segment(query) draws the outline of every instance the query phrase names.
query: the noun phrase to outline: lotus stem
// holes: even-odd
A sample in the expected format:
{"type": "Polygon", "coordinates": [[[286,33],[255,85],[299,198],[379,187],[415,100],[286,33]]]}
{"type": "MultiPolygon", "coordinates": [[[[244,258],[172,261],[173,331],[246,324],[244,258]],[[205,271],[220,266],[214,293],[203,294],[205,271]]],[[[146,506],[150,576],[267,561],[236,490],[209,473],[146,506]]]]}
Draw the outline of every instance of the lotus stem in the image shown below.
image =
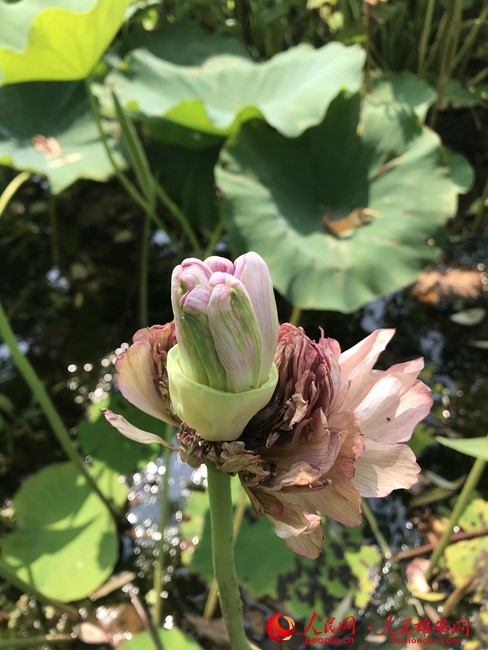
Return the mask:
{"type": "Polygon", "coordinates": [[[232,650],[250,650],[250,645],[245,634],[242,607],[234,561],[233,514],[231,498],[230,479],[229,475],[217,469],[212,463],[207,462],[208,476],[208,489],[210,508],[212,536],[212,551],[214,571],[218,586],[221,608],[223,616],[229,636],[232,650]]]}
{"type": "Polygon", "coordinates": [[[291,312],[289,319],[289,323],[293,325],[298,326],[300,322],[302,314],[302,310],[298,307],[294,305],[291,312]]]}
{"type": "Polygon", "coordinates": [[[378,544],[381,549],[383,556],[387,559],[391,558],[391,551],[387,542],[380,529],[375,516],[370,507],[366,499],[362,499],[362,509],[364,516],[367,521],[376,540],[378,544]]]}
{"type": "MultiPolygon", "coordinates": [[[[234,545],[237,538],[241,526],[248,500],[247,494],[241,485],[241,495],[240,500],[234,511],[233,524],[233,529],[234,545]]],[[[204,610],[203,617],[208,620],[213,618],[218,600],[218,584],[214,576],[211,583],[204,610]]]]}
{"type": "Polygon", "coordinates": [[[431,556],[430,563],[425,576],[427,580],[430,580],[436,567],[446,548],[450,542],[452,533],[454,528],[457,524],[469,501],[473,491],[476,487],[481,477],[486,465],[486,461],[478,457],[474,463],[456,502],[447,526],[442,535],[431,556]]]}
{"type": "MultiPolygon", "coordinates": [[[[164,466],[165,470],[162,479],[160,498],[160,517],[158,527],[158,531],[160,536],[158,544],[158,552],[157,561],[154,570],[153,583],[153,587],[155,594],[155,600],[152,615],[153,623],[156,628],[161,627],[161,584],[166,565],[166,558],[164,552],[164,532],[167,525],[169,514],[169,476],[171,457],[171,450],[165,447],[164,454],[164,466]]],[[[166,439],[170,438],[172,430],[172,426],[168,424],[166,439]]]]}

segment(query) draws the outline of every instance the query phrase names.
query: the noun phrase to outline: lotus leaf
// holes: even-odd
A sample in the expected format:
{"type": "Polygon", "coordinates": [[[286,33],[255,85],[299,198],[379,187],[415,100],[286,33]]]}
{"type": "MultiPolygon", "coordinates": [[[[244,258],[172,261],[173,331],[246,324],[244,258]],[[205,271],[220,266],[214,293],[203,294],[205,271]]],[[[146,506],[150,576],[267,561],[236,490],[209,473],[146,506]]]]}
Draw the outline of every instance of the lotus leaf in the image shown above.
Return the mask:
{"type": "MultiPolygon", "coordinates": [[[[188,635],[177,628],[158,630],[159,638],[164,647],[173,650],[201,650],[201,646],[188,635]]],[[[154,645],[153,640],[148,632],[143,632],[134,636],[133,638],[126,641],[120,646],[120,650],[146,650],[154,645]]]]}
{"type": "Polygon", "coordinates": [[[256,250],[268,263],[275,287],[293,304],[306,309],[327,309],[350,313],[371,300],[410,284],[425,265],[435,259],[439,252],[435,239],[444,221],[455,213],[459,186],[451,177],[449,168],[443,164],[440,140],[434,132],[421,126],[416,115],[408,105],[383,101],[373,95],[362,101],[358,96],[348,98],[342,95],[333,101],[322,123],[308,130],[295,140],[287,139],[262,122],[247,123],[224,147],[216,173],[217,184],[224,194],[223,215],[235,251],[256,250]]]}
{"type": "MultiPolygon", "coordinates": [[[[21,170],[27,170],[48,176],[52,192],[58,193],[80,178],[105,180],[112,174],[113,169],[98,136],[97,127],[91,115],[83,86],[81,82],[33,82],[0,87],[0,163],[21,170]]],[[[121,155],[116,154],[117,164],[124,165],[121,155]]]]}
{"type": "Polygon", "coordinates": [[[435,101],[437,96],[435,90],[424,80],[408,72],[394,75],[386,75],[375,78],[373,82],[374,94],[375,98],[381,101],[407,104],[411,106],[422,122],[424,122],[428,109],[435,101]]]}
{"type": "Polygon", "coordinates": [[[256,63],[234,54],[210,56],[201,66],[193,67],[178,65],[162,59],[145,49],[134,50],[122,68],[108,76],[108,82],[115,90],[122,103],[129,109],[138,111],[147,117],[163,117],[198,131],[224,135],[236,130],[240,123],[260,116],[280,132],[293,138],[311,126],[321,122],[331,101],[342,90],[356,92],[361,87],[364,52],[357,46],[346,47],[339,43],[331,43],[317,50],[305,45],[296,46],[263,63],[256,63]]]}
{"type": "Polygon", "coordinates": [[[435,439],[443,445],[458,452],[477,458],[480,458],[488,462],[488,436],[473,438],[455,439],[451,439],[439,436],[435,439]]]}
{"type": "Polygon", "coordinates": [[[104,504],[89,488],[72,463],[62,463],[46,467],[28,479],[13,498],[18,528],[3,539],[0,561],[20,578],[47,597],[63,602],[73,601],[86,597],[102,584],[111,573],[117,559],[118,541],[115,524],[104,504]]]}
{"type": "Polygon", "coordinates": [[[36,0],[24,0],[14,3],[0,2],[0,24],[2,28],[0,36],[0,83],[6,84],[37,80],[65,80],[80,79],[86,77],[99,60],[122,24],[129,0],[51,0],[47,3],[36,0]]]}

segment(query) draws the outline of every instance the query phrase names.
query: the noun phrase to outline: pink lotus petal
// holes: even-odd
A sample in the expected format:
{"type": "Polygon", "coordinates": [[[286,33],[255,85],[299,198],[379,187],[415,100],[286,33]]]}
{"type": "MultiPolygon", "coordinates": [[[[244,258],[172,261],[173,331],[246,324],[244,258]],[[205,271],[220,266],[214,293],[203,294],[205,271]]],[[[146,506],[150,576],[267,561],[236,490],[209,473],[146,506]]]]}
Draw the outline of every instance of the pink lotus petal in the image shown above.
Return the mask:
{"type": "Polygon", "coordinates": [[[365,450],[356,464],[356,472],[353,482],[363,497],[382,497],[387,495],[395,489],[408,489],[417,482],[420,469],[416,462],[415,456],[408,446],[403,444],[390,445],[374,441],[369,439],[365,439],[365,450]]]}
{"type": "Polygon", "coordinates": [[[395,333],[395,329],[379,329],[348,350],[342,353],[339,359],[339,363],[341,374],[341,384],[340,395],[336,403],[338,408],[342,410],[353,410],[358,400],[364,393],[365,382],[367,382],[370,374],[380,354],[384,349],[395,333]],[[343,400],[347,400],[347,407],[344,403],[343,400]]]}
{"type": "Polygon", "coordinates": [[[145,444],[160,444],[169,449],[176,450],[165,442],[163,439],[156,435],[140,429],[129,423],[123,416],[116,414],[108,409],[105,408],[100,410],[105,417],[106,420],[124,436],[129,439],[145,444]]]}
{"type": "Polygon", "coordinates": [[[218,272],[218,271],[227,273],[234,276],[234,267],[233,263],[229,260],[225,258],[218,256],[210,256],[204,260],[204,263],[210,268],[213,273],[218,272]]]}
{"type": "Polygon", "coordinates": [[[152,347],[150,342],[149,333],[143,341],[144,335],[139,332],[138,340],[118,356],[116,363],[116,369],[118,373],[118,385],[121,392],[126,399],[141,410],[159,419],[169,423],[174,422],[170,417],[156,385],[152,347]]]}
{"type": "Polygon", "coordinates": [[[402,380],[395,376],[390,376],[386,374],[376,383],[361,403],[355,409],[355,414],[360,420],[361,429],[365,436],[375,441],[391,444],[403,442],[410,439],[415,426],[429,414],[432,404],[431,390],[422,382],[416,381],[407,391],[402,380]]]}
{"type": "Polygon", "coordinates": [[[278,320],[272,282],[267,265],[257,253],[249,252],[237,258],[234,263],[235,277],[241,280],[248,291],[255,314],[260,327],[263,340],[263,353],[261,366],[260,381],[263,382],[267,380],[267,375],[275,354],[278,338],[278,320]]]}

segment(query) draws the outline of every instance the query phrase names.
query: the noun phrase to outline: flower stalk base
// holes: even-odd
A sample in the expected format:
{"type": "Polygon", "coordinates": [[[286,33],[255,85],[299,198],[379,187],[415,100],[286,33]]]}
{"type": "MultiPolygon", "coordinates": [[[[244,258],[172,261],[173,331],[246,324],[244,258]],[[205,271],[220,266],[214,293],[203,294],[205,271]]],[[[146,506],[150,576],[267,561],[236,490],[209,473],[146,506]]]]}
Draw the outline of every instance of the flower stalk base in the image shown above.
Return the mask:
{"type": "Polygon", "coordinates": [[[212,463],[208,461],[207,465],[208,477],[208,489],[211,519],[212,539],[212,553],[214,572],[218,585],[221,608],[223,616],[229,636],[232,650],[250,650],[251,647],[245,635],[242,607],[234,561],[233,512],[231,499],[230,476],[216,468],[212,463]]]}

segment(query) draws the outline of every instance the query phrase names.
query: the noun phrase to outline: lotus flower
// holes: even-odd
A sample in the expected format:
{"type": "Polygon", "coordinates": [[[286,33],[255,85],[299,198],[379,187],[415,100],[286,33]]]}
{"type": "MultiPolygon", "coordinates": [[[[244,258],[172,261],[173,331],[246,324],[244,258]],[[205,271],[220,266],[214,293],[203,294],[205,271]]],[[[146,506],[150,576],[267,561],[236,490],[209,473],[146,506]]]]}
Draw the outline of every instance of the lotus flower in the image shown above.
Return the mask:
{"type": "MultiPolygon", "coordinates": [[[[396,365],[385,371],[373,370],[379,355],[393,335],[394,329],[378,330],[349,350],[342,353],[338,342],[322,335],[318,343],[309,339],[301,328],[286,324],[280,326],[279,339],[275,360],[279,373],[278,385],[271,402],[249,422],[240,440],[215,446],[207,455],[223,471],[238,473],[256,512],[269,518],[277,533],[296,554],[315,559],[323,547],[322,515],[327,515],[348,526],[358,526],[361,521],[361,497],[382,497],[395,489],[411,487],[417,480],[419,469],[412,451],[403,443],[410,438],[415,425],[427,415],[432,405],[430,389],[416,378],[423,366],[422,359],[396,365]]],[[[202,447],[188,431],[181,439],[184,457],[195,464],[201,462],[202,447]]]]}
{"type": "MultiPolygon", "coordinates": [[[[303,330],[286,323],[277,329],[276,308],[266,264],[253,252],[232,262],[218,257],[185,260],[173,273],[172,294],[175,322],[137,331],[131,346],[118,357],[116,365],[121,392],[130,402],[163,421],[179,425],[180,456],[194,467],[209,461],[225,472],[238,475],[257,513],[267,515],[277,534],[297,554],[311,558],[317,557],[323,546],[322,514],[329,516],[348,526],[358,526],[361,520],[361,497],[383,497],[395,489],[411,487],[417,480],[419,469],[413,453],[405,443],[410,437],[416,424],[428,414],[433,403],[429,388],[416,378],[423,366],[422,358],[395,365],[382,372],[373,367],[395,332],[391,329],[379,329],[343,353],[338,342],[322,335],[317,343],[306,336],[303,330]]],[[[105,409],[105,416],[123,435],[142,442],[163,442],[157,435],[137,429],[120,416],[105,409]]]]}

